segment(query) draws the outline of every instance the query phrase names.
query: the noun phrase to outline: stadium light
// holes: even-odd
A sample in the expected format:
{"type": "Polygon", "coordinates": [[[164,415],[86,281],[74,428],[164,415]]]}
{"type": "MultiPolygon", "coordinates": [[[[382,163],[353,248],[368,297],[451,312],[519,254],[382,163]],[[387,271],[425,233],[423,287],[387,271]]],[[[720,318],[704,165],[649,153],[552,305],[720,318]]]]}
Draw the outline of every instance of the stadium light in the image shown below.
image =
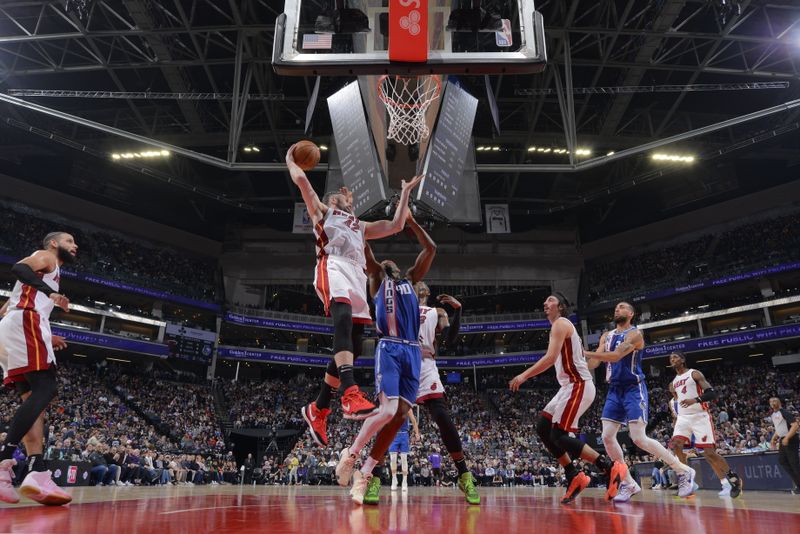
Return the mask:
{"type": "Polygon", "coordinates": [[[716,361],[720,361],[723,359],[721,358],[710,358],[712,359],[699,360],[698,359],[696,363],[703,363],[716,361]]]}
{"type": "Polygon", "coordinates": [[[676,162],[683,163],[691,163],[695,161],[695,157],[691,155],[668,154],[666,153],[654,153],[651,157],[653,160],[658,161],[676,162]]]}
{"type": "Polygon", "coordinates": [[[111,158],[114,160],[142,158],[148,159],[166,157],[170,156],[170,152],[166,150],[144,150],[146,151],[132,152],[116,152],[111,154],[111,158]]]}

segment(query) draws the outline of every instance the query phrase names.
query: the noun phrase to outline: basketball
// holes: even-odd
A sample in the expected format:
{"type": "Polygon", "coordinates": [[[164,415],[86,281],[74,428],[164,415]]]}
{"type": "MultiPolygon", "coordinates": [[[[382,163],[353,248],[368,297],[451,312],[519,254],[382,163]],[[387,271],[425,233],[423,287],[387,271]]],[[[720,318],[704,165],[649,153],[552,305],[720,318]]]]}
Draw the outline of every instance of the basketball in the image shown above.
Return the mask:
{"type": "Polygon", "coordinates": [[[305,171],[312,170],[319,163],[320,157],[320,150],[318,146],[312,142],[307,140],[302,140],[297,143],[293,151],[293,156],[296,164],[305,171]]]}

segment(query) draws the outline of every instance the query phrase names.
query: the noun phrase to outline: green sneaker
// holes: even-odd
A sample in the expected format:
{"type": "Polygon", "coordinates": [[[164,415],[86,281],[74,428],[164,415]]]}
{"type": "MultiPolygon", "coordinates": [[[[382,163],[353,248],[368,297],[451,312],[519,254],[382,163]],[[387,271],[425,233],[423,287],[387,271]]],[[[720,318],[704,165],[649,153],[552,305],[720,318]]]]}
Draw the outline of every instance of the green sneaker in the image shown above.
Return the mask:
{"type": "Polygon", "coordinates": [[[472,505],[480,505],[480,496],[475,486],[474,478],[470,472],[466,472],[459,476],[458,488],[464,493],[467,502],[472,505]]]}
{"type": "Polygon", "coordinates": [[[363,502],[364,504],[377,505],[379,502],[379,496],[381,485],[381,479],[377,476],[373,476],[370,480],[368,484],[366,492],[364,496],[363,502]]]}

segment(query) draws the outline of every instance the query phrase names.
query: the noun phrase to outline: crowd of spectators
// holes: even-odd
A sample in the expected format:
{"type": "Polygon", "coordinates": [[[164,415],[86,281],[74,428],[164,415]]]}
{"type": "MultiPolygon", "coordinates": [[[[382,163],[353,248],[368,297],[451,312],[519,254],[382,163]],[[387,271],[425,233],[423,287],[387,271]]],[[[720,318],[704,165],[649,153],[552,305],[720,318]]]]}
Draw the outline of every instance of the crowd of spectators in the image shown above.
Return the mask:
{"type": "Polygon", "coordinates": [[[103,278],[130,283],[142,287],[158,289],[171,293],[206,301],[215,301],[214,279],[215,263],[214,259],[181,253],[85,224],[56,220],[41,212],[16,204],[6,204],[0,212],[0,227],[4,228],[0,236],[0,254],[16,258],[24,257],[41,247],[41,240],[47,233],[57,230],[66,231],[74,235],[79,249],[76,263],[65,268],[85,274],[93,274],[103,278]]]}
{"type": "MultiPolygon", "coordinates": [[[[516,393],[508,392],[507,385],[514,372],[487,375],[479,378],[477,392],[471,384],[447,385],[449,404],[475,477],[481,485],[557,485],[563,481],[563,471],[542,446],[536,436],[535,422],[541,410],[556,392],[557,386],[550,374],[537,377],[516,393]]],[[[800,409],[800,372],[780,372],[765,363],[702,369],[721,397],[711,406],[721,453],[742,454],[765,452],[773,431],[769,417],[768,397],[776,394],[786,399],[790,411],[800,409]]],[[[335,452],[351,443],[359,427],[357,423],[340,419],[334,414],[329,423],[330,449],[318,448],[305,431],[289,455],[282,458],[273,455],[266,458],[252,481],[267,484],[333,484],[332,471],[338,461],[335,452]],[[296,478],[290,479],[292,463],[296,464],[296,478]]],[[[437,430],[423,409],[419,409],[421,441],[411,443],[409,485],[453,484],[456,474],[451,461],[445,459],[442,479],[434,477],[429,457],[433,452],[447,456],[437,430]]],[[[667,385],[673,378],[670,370],[647,379],[650,401],[650,436],[667,446],[672,435],[672,422],[668,407],[670,397],[667,385]]],[[[587,441],[599,438],[602,430],[601,414],[607,390],[605,384],[599,383],[596,401],[581,419],[580,437],[587,441]]],[[[629,461],[653,461],[646,453],[635,448],[623,431],[619,440],[629,461]]],[[[304,390],[306,395],[311,395],[312,388],[304,390]]],[[[383,473],[388,476],[388,462],[383,473]]]]}
{"type": "Polygon", "coordinates": [[[587,304],[618,297],[636,295],[669,287],[678,287],[714,277],[741,273],[751,270],[786,263],[800,259],[800,212],[786,215],[749,222],[722,232],[710,233],[689,241],[659,248],[652,248],[623,256],[617,255],[587,262],[583,284],[587,288],[587,304]]]}
{"type": "MultiPolygon", "coordinates": [[[[297,410],[315,394],[319,378],[297,374],[290,379],[275,378],[256,382],[225,382],[219,387],[230,409],[230,418],[235,428],[266,428],[296,431],[297,443],[285,450],[271,443],[259,465],[254,458],[237,465],[217,426],[212,387],[201,383],[176,382],[163,372],[123,373],[119,367],[105,368],[71,363],[59,366],[59,398],[47,412],[46,458],[90,461],[92,483],[115,485],[217,483],[241,482],[263,484],[333,484],[333,470],[338,459],[336,452],[351,443],[361,424],[342,419],[335,399],[329,423],[329,449],[314,445],[297,410]]],[[[448,401],[474,476],[481,485],[557,485],[563,482],[563,471],[540,444],[535,431],[536,417],[558,388],[550,372],[531,380],[516,394],[507,390],[508,381],[518,369],[479,376],[477,386],[469,383],[447,386],[448,401]]],[[[718,447],[722,453],[759,453],[767,450],[773,430],[769,417],[768,397],[779,394],[790,411],[800,407],[800,372],[782,372],[765,363],[701,368],[720,396],[712,405],[718,447]]],[[[417,410],[421,439],[411,443],[409,485],[452,485],[457,474],[442,445],[440,435],[424,408],[417,410]],[[441,476],[433,469],[431,455],[445,456],[441,476]]],[[[648,379],[650,398],[650,435],[667,446],[672,433],[672,421],[668,411],[670,370],[648,379]]],[[[588,441],[599,437],[602,426],[600,418],[607,387],[599,382],[597,400],[581,419],[580,437],[588,441]]],[[[0,429],[7,422],[19,402],[15,394],[0,395],[0,429]]],[[[632,461],[653,461],[621,435],[621,445],[632,461]]],[[[19,451],[20,469],[24,468],[24,451],[19,451]]]]}
{"type": "MultiPolygon", "coordinates": [[[[149,384],[134,375],[115,374],[116,379],[126,384],[125,391],[136,393],[127,397],[120,396],[106,381],[107,375],[95,366],[62,362],[58,369],[58,396],[47,411],[46,425],[45,460],[87,461],[91,464],[90,483],[107,485],[143,485],[235,482],[238,475],[237,466],[232,454],[226,451],[221,440],[214,447],[198,448],[188,441],[177,441],[174,436],[161,431],[161,426],[130,402],[136,398],[150,398],[144,391],[154,389],[184,404],[185,410],[177,408],[178,402],[158,413],[171,413],[182,431],[190,430],[193,413],[189,396],[197,396],[201,405],[206,404],[210,387],[182,383],[177,389],[164,380],[149,384]]],[[[19,403],[17,394],[7,390],[0,397],[0,428],[6,428],[19,403]]],[[[26,451],[20,447],[15,456],[18,461],[17,471],[21,474],[26,467],[26,451]]]]}

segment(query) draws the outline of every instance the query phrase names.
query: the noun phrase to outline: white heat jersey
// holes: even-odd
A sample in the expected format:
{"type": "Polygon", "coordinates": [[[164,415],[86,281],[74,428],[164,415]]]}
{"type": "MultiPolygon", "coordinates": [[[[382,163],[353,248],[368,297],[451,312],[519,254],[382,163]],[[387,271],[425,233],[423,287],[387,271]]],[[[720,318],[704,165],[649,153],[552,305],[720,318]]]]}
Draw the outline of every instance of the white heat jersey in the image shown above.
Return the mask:
{"type": "Polygon", "coordinates": [[[592,380],[592,375],[588,368],[581,340],[573,324],[567,318],[558,318],[559,321],[566,321],[572,329],[572,333],[564,342],[555,363],[557,378],[559,384],[563,386],[581,381],[592,380]]]}
{"type": "MultiPolygon", "coordinates": [[[[30,286],[17,281],[14,286],[9,299],[9,304],[8,311],[17,310],[29,310],[36,311],[43,319],[48,319],[54,307],[54,302],[47,296],[30,286]]],[[[59,289],[60,275],[60,268],[56,265],[56,269],[50,273],[40,274],[39,275],[45,283],[57,293],[59,289]]]]}
{"type": "Polygon", "coordinates": [[[436,353],[435,341],[438,322],[438,313],[436,309],[426,306],[420,306],[420,330],[419,341],[422,351],[423,357],[431,358],[435,357],[436,353]]]}
{"type": "Polygon", "coordinates": [[[702,390],[699,385],[692,377],[693,369],[688,369],[683,374],[676,376],[672,383],[674,389],[677,395],[678,402],[676,407],[677,415],[686,415],[700,413],[706,411],[708,407],[707,403],[697,403],[685,408],[679,405],[681,402],[688,399],[694,399],[698,397],[702,394],[702,390]]]}
{"type": "Polygon", "coordinates": [[[316,248],[318,258],[326,255],[343,257],[363,268],[367,267],[364,253],[365,239],[365,226],[358,218],[351,214],[337,209],[329,208],[321,221],[314,226],[314,233],[317,239],[316,248]]]}

